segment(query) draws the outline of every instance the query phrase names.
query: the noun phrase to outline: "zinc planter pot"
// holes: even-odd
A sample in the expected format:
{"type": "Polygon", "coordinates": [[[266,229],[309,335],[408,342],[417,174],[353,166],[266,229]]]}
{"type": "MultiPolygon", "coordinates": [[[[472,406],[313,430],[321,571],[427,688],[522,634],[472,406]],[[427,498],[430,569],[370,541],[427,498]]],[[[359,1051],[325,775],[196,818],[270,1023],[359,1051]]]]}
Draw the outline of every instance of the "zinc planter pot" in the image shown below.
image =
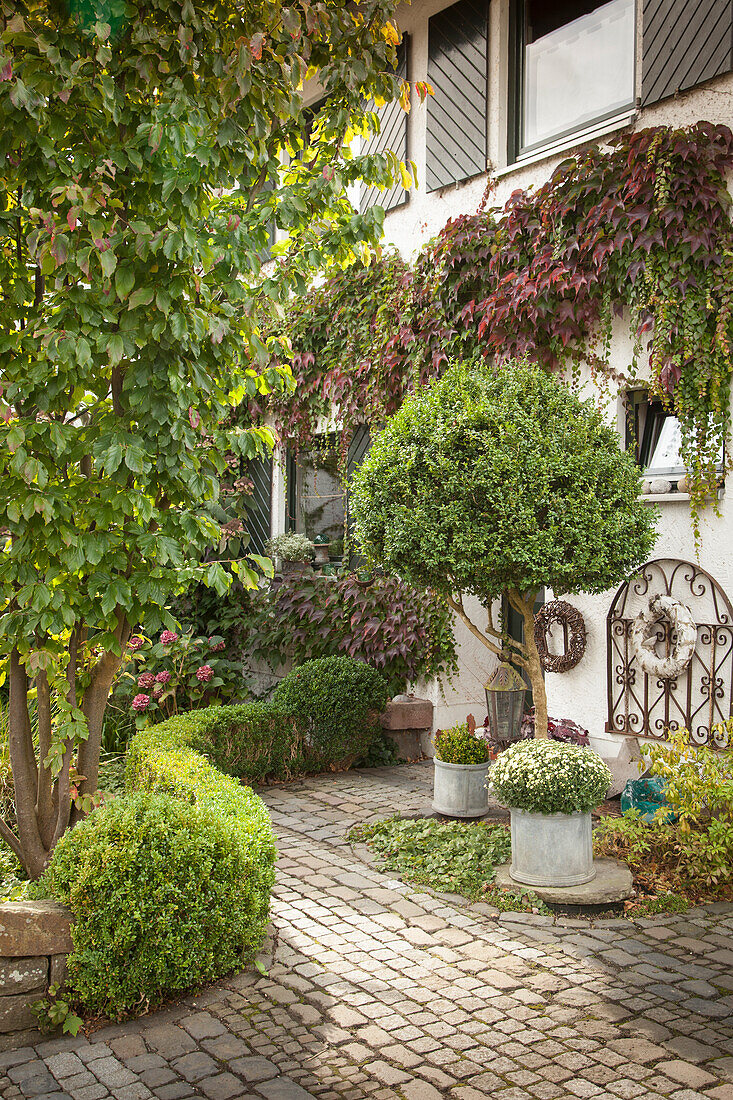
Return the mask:
{"type": "Polygon", "coordinates": [[[591,881],[596,875],[593,860],[591,812],[540,814],[510,807],[512,860],[509,874],[514,881],[531,886],[574,886],[591,881]]]}
{"type": "Polygon", "coordinates": [[[487,781],[490,762],[484,762],[477,764],[452,764],[434,758],[434,800],[432,805],[433,811],[449,817],[467,819],[485,816],[489,811],[487,781]]]}

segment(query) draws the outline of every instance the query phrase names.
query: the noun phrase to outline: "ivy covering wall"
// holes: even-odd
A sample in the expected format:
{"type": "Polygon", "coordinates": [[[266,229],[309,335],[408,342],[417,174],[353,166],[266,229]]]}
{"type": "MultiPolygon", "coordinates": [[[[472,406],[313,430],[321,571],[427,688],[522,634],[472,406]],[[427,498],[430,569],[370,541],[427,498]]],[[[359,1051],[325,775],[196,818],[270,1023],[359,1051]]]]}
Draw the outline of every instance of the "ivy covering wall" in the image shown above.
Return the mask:
{"type": "Polygon", "coordinates": [[[729,434],[733,280],[733,232],[726,174],[733,170],[733,135],[728,127],[701,122],[688,129],[655,128],[622,135],[610,146],[594,146],[560,164],[544,186],[514,192],[502,209],[489,207],[490,183],[479,211],[452,219],[410,264],[387,248],[348,268],[336,270],[326,282],[294,302],[277,327],[291,340],[295,391],[249,411],[274,414],[282,440],[302,447],[312,442],[319,419],[337,409],[346,438],[358,422],[378,423],[397,409],[408,391],[439,373],[448,358],[480,351],[494,359],[526,358],[572,379],[586,363],[596,377],[621,385],[648,372],[650,391],[674,409],[681,423],[695,533],[700,509],[717,487],[719,448],[729,434]],[[616,315],[628,324],[635,352],[622,374],[610,368],[611,325],[616,315]]]}

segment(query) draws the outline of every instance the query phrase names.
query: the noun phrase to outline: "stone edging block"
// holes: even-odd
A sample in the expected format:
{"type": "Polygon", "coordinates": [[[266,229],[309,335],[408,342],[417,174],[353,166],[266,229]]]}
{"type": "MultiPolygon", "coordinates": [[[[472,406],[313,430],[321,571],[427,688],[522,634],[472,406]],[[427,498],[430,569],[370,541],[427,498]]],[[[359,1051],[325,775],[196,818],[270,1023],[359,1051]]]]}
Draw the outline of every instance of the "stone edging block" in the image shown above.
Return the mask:
{"type": "Polygon", "coordinates": [[[71,927],[72,915],[63,905],[49,900],[11,902],[0,904],[0,957],[5,958],[48,956],[66,954],[72,951],[71,927]]]}

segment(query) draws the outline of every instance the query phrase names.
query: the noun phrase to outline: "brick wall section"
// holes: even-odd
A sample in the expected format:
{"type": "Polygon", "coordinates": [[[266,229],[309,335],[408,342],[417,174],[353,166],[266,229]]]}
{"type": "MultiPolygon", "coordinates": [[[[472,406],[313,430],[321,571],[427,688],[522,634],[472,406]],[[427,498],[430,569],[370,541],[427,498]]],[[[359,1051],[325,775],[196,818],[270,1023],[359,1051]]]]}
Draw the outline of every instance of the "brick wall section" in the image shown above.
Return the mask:
{"type": "Polygon", "coordinates": [[[30,1011],[30,1005],[44,996],[50,984],[63,983],[66,970],[66,957],[72,948],[71,933],[71,914],[60,904],[50,901],[26,901],[0,904],[0,1035],[33,1028],[37,1021],[30,1011]]]}

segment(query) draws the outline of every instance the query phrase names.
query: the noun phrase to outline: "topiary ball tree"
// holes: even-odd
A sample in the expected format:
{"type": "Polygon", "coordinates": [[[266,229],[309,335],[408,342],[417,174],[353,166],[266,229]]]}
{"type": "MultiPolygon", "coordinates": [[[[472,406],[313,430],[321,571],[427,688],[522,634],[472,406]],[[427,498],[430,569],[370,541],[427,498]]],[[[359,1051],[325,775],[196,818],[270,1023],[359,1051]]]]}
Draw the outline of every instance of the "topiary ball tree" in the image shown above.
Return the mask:
{"type": "Polygon", "coordinates": [[[599,593],[622,581],[647,558],[655,540],[655,514],[639,501],[640,475],[631,453],[622,452],[617,433],[605,423],[598,409],[541,369],[518,361],[493,369],[480,360],[450,367],[441,378],[410,397],[376,437],[368,456],[354,477],[352,502],[356,539],[367,558],[416,585],[442,592],[469,629],[491,652],[511,661],[529,674],[536,707],[535,736],[547,736],[547,703],[540,659],[534,639],[534,601],[543,585],[560,594],[599,593]],[[493,624],[492,602],[504,594],[524,622],[524,644],[518,643],[493,624]],[[488,610],[486,628],[481,630],[465,613],[464,594],[475,594],[488,610]]]}

